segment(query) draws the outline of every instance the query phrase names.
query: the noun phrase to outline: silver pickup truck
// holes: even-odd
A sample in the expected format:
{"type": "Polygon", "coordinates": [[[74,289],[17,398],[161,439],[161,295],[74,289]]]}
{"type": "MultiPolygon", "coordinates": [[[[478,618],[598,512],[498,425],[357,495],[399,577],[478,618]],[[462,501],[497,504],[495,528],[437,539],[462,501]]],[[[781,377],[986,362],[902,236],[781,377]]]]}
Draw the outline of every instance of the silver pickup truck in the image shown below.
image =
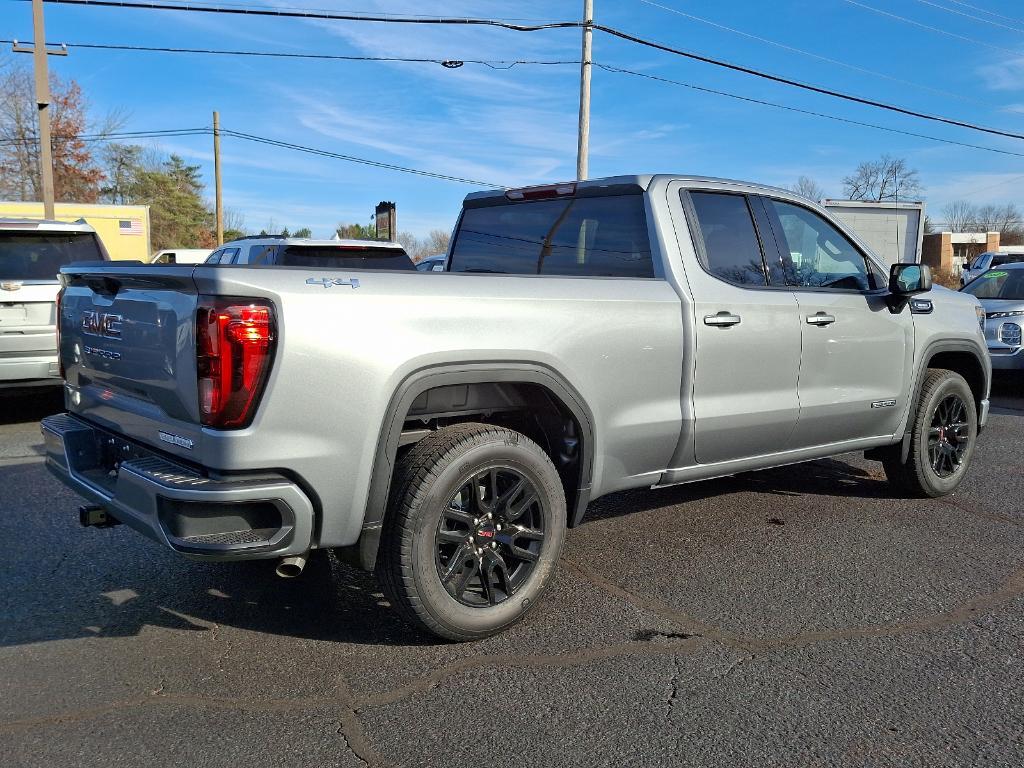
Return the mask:
{"type": "Polygon", "coordinates": [[[938,496],[952,492],[964,478],[988,410],[991,372],[977,298],[932,286],[928,267],[903,263],[885,272],[868,249],[823,209],[784,190],[714,179],[655,174],[468,195],[452,240],[444,273],[267,266],[72,265],[62,270],[60,351],[66,374],[66,413],[42,421],[50,470],[91,502],[80,510],[84,524],[125,523],[184,556],[204,560],[275,558],[281,575],[297,575],[312,550],[331,548],[378,575],[394,606],[408,619],[440,637],[465,641],[500,631],[523,617],[551,582],[567,528],[580,524],[590,500],[622,489],[667,486],[860,450],[881,463],[898,494],[938,496]]]}

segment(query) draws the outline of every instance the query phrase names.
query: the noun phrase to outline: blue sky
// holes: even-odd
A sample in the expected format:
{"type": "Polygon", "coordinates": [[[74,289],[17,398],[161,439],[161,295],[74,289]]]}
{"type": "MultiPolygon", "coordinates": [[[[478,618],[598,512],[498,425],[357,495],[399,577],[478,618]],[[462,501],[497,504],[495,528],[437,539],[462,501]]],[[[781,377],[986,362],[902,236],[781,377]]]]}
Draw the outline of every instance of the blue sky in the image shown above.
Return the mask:
{"type": "MultiPolygon", "coordinates": [[[[216,108],[224,127],[361,157],[511,186],[571,179],[575,174],[579,66],[518,66],[504,71],[471,64],[452,71],[433,64],[338,62],[77,50],[66,58],[50,57],[55,72],[79,81],[96,110],[121,109],[127,113],[126,131],[207,126],[216,108]]],[[[595,0],[597,21],[640,36],[812,83],[1024,133],[1024,7],[1015,0],[787,0],[711,3],[694,0],[595,0]],[[850,65],[834,64],[680,15],[668,8],[850,65]],[[930,30],[870,10],[867,5],[946,32],[930,30]]],[[[861,161],[887,153],[905,157],[920,171],[933,220],[949,200],[965,197],[977,203],[1012,201],[1024,205],[1024,158],[973,150],[802,115],[616,73],[594,69],[590,176],[643,172],[686,172],[790,185],[802,174],[816,179],[833,198],[841,195],[841,179],[861,161]]],[[[524,33],[476,27],[432,27],[47,5],[47,38],[52,41],[471,59],[579,59],[578,29],[524,33]]],[[[310,226],[317,236],[327,236],[337,222],[366,222],[379,199],[396,200],[400,228],[421,236],[433,228],[450,229],[469,185],[435,180],[224,138],[224,203],[245,216],[247,228],[310,226]]],[[[1024,142],[929,123],[805,93],[595,34],[594,61],[837,116],[1024,153],[1024,142]]],[[[296,0],[294,7],[352,11],[554,19],[578,19],[583,2],[405,2],[401,0],[296,0]]],[[[209,137],[185,137],[149,143],[199,164],[212,189],[212,149],[209,137]]],[[[28,3],[4,2],[1,36],[31,40],[31,15],[28,3]]]]}

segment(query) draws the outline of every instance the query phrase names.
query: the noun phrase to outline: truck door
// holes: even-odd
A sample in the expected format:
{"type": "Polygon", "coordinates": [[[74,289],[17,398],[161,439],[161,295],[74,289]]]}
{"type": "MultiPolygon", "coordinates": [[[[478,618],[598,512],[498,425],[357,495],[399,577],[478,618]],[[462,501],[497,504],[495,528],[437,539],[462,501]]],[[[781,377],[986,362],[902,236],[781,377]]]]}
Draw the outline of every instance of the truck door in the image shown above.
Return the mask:
{"type": "Polygon", "coordinates": [[[764,196],[762,205],[774,232],[799,308],[802,348],[799,384],[800,418],[791,444],[797,448],[894,434],[905,407],[913,356],[913,322],[909,307],[894,315],[886,304],[887,274],[829,221],[812,209],[787,201],[764,196]]]}
{"type": "MultiPolygon", "coordinates": [[[[801,333],[797,303],[777,264],[765,263],[765,252],[777,253],[762,209],[754,209],[751,197],[741,193],[697,190],[679,191],[698,264],[684,263],[693,301],[695,347],[692,391],[683,395],[692,399],[695,459],[703,465],[785,451],[799,416],[798,385],[801,333]]],[[[691,251],[681,243],[683,253],[691,251]]]]}

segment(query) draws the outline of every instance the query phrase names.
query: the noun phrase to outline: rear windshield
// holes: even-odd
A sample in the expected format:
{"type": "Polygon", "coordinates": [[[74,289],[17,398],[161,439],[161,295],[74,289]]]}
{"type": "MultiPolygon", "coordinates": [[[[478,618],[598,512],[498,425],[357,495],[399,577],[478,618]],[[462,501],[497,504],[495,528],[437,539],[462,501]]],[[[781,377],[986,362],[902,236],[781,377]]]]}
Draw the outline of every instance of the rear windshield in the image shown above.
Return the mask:
{"type": "Polygon", "coordinates": [[[1012,263],[1016,263],[1024,261],[1024,254],[1000,254],[994,256],[992,260],[992,267],[1012,263]]]}
{"type": "Polygon", "coordinates": [[[61,266],[72,262],[101,260],[103,256],[94,235],[90,233],[47,233],[0,231],[0,279],[24,281],[56,281],[61,266]]]}
{"type": "Polygon", "coordinates": [[[1016,268],[1002,270],[994,269],[985,272],[961,290],[974,295],[980,299],[1024,300],[1024,269],[1016,268]]]}
{"type": "Polygon", "coordinates": [[[337,247],[325,246],[309,246],[291,245],[286,247],[276,260],[279,265],[303,267],[357,269],[415,270],[414,264],[409,256],[401,248],[386,248],[342,246],[337,247]]]}
{"type": "Polygon", "coordinates": [[[649,278],[654,276],[653,265],[642,195],[618,195],[586,198],[572,198],[502,204],[465,210],[454,243],[449,270],[455,272],[477,272],[649,278]]]}

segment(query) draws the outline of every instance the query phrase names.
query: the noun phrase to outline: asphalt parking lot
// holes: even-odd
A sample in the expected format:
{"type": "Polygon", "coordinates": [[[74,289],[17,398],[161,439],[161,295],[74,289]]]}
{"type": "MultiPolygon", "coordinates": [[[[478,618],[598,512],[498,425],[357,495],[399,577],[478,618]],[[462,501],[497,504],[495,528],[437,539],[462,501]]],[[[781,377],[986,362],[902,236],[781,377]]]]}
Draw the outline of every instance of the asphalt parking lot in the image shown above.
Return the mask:
{"type": "Polygon", "coordinates": [[[1024,383],[1005,380],[997,383],[995,408],[968,480],[954,496],[933,502],[892,498],[877,466],[855,455],[671,489],[621,494],[595,502],[584,525],[570,533],[558,582],[543,607],[513,631],[474,645],[441,644],[408,631],[383,600],[371,578],[326,556],[312,563],[301,579],[280,581],[268,564],[196,565],[161,549],[126,528],[84,530],[77,523],[77,498],[48,476],[39,458],[38,418],[60,408],[59,400],[39,394],[0,398],[0,759],[4,766],[464,766],[604,765],[781,766],[1021,766],[1024,754],[1024,383]]]}

